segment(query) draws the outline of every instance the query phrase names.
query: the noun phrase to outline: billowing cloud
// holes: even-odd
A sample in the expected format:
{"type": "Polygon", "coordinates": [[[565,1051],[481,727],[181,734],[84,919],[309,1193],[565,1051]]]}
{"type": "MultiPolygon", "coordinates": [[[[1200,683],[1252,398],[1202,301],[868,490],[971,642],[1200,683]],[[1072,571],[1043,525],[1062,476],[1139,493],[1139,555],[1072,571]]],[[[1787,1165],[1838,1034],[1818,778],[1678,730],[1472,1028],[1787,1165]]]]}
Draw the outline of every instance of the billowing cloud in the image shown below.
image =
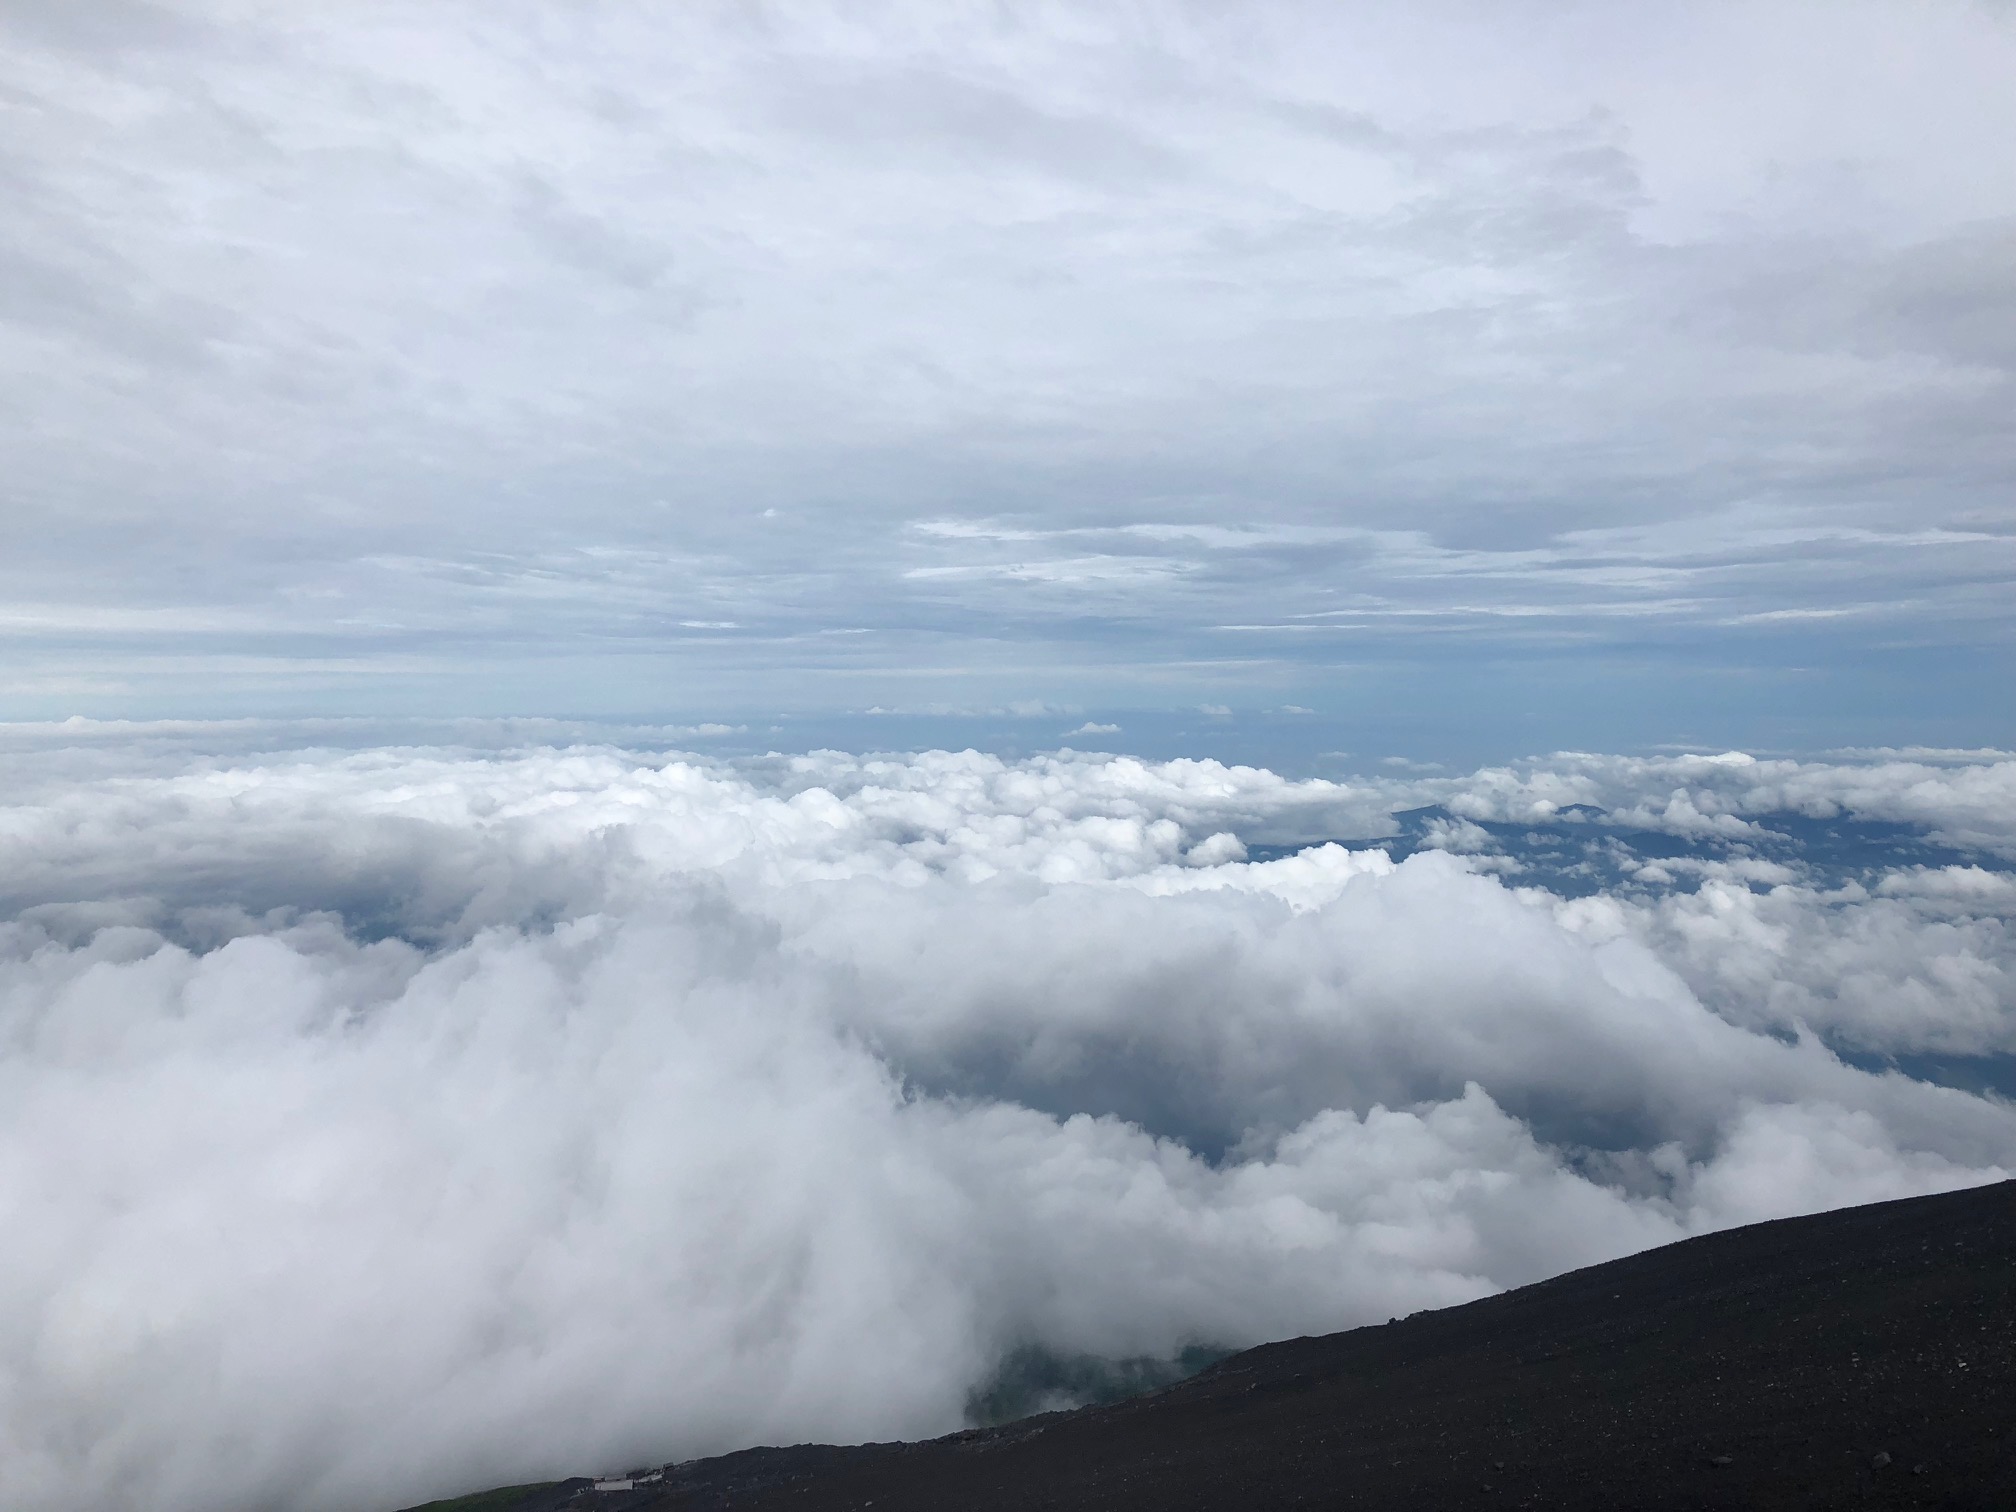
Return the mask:
{"type": "MultiPolygon", "coordinates": [[[[5,923],[0,938],[0,1498],[13,1508],[355,1508],[558,1471],[807,1437],[884,1437],[949,1429],[1011,1349],[1130,1358],[1344,1326],[1448,1302],[1727,1223],[1992,1179],[2016,1169],[2016,1110],[1835,1052],[2009,1052],[2011,899],[1999,849],[1970,865],[1880,864],[1852,890],[1742,837],[1791,813],[1886,817],[2008,846],[1989,802],[2016,764],[1992,753],[1789,763],[1566,757],[1462,777],[1292,782],[1260,769],[1065,754],[1013,763],[978,753],[715,760],[603,745],[190,754],[202,730],[9,730],[5,923]],[[1593,834],[1592,799],[1694,846],[1695,875],[1562,896],[1492,867],[1504,814],[1593,834]],[[1451,818],[1404,860],[1362,842],[1424,802],[1451,818]]],[[[223,730],[210,743],[257,750],[264,732],[223,730]]]]}

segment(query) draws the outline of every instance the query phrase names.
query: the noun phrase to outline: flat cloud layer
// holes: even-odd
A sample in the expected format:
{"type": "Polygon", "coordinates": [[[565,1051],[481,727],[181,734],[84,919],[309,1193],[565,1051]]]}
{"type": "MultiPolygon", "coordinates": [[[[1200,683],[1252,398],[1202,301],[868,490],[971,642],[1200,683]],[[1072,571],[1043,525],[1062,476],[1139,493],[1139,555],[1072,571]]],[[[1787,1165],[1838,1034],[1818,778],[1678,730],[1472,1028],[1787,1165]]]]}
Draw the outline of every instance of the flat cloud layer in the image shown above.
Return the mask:
{"type": "MultiPolygon", "coordinates": [[[[2000,742],[1978,684],[2007,666],[2016,529],[2007,501],[2016,349],[2016,25],[2005,5],[1828,0],[1601,6],[990,3],[321,6],[218,0],[9,0],[0,6],[0,435],[8,475],[0,525],[0,694],[12,716],[298,710],[733,714],[1038,699],[1093,711],[1236,701],[1408,706],[1482,657],[1504,663],[1543,712],[1613,708],[1618,684],[1656,679],[1663,705],[1576,738],[1612,746],[1724,738],[1732,702],[1759,711],[1740,738],[1801,749],[1882,735],[1849,717],[1906,708],[2000,742]],[[1676,723],[1695,673],[1724,722],[1676,723]],[[1607,657],[1608,701],[1556,664],[1607,657]]],[[[1502,671],[1454,700],[1474,724],[1502,671]]]]}
{"type": "Polygon", "coordinates": [[[610,747],[271,751],[213,729],[239,755],[191,756],[204,731],[73,726],[0,732],[12,804],[0,813],[6,909],[0,956],[0,1501],[12,1508],[369,1508],[486,1484],[789,1439],[913,1436],[952,1428],[1010,1350],[1145,1356],[1380,1321],[1729,1223],[1994,1179],[2016,1169],[2016,1112],[2002,1099],[1865,1068],[1871,1054],[2016,1052],[2009,880],[2016,760],[1997,753],[1881,753],[1829,763],[1565,756],[1453,778],[1304,783],[1211,762],[828,753],[727,762],[610,747]],[[1737,837],[1683,888],[1629,880],[1572,898],[1525,885],[1490,824],[1588,825],[1587,803],[1665,834],[1737,837]],[[1853,886],[1742,850],[1744,828],[1783,814],[1908,822],[1972,849],[1983,865],[1881,865],[1853,886]],[[1432,803],[1451,817],[1409,857],[1304,840],[1391,832],[1393,809],[1432,803]]]}

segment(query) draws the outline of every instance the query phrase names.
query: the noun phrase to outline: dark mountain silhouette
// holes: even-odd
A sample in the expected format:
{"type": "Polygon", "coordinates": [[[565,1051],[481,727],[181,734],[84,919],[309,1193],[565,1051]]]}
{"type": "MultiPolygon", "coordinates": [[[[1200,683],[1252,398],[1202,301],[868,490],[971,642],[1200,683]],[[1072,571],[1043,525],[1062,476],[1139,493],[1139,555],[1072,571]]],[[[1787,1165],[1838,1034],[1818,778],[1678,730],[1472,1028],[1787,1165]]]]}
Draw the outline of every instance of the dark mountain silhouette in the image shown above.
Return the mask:
{"type": "Polygon", "coordinates": [[[629,1491],[597,1491],[583,1479],[436,1505],[496,1512],[606,1512],[651,1509],[937,1512],[953,1509],[1101,1509],[1436,1508],[1661,1509],[2016,1508],[2016,1181],[1751,1226],[1681,1242],[1477,1302],[1350,1332],[1260,1346],[1148,1396],[913,1444],[758,1449],[672,1466],[629,1491]]]}

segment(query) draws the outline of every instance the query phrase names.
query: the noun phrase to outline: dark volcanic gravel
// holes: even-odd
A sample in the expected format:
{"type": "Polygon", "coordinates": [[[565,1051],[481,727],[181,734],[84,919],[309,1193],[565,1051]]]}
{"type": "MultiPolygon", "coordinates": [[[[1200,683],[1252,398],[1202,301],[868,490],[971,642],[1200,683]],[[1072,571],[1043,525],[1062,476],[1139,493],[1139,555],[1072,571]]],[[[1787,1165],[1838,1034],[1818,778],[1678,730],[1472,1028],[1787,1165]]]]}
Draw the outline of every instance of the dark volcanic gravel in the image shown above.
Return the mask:
{"type": "Polygon", "coordinates": [[[575,1481],[527,1497],[519,1512],[736,1508],[736,1512],[945,1509],[1550,1508],[2016,1508],[2016,1181],[1772,1223],[1697,1238],[1463,1306],[1337,1335],[1263,1345],[1149,1397],[913,1444],[762,1449],[669,1467],[662,1482],[627,1493],[592,1493],[575,1481]]]}

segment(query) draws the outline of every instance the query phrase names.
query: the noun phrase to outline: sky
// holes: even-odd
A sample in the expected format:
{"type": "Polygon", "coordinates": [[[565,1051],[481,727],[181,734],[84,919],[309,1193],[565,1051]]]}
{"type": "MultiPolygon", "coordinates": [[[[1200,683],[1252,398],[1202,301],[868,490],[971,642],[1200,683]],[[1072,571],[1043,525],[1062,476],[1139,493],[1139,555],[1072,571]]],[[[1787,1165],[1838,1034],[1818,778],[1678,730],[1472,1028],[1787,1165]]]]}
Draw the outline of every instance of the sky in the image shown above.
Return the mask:
{"type": "Polygon", "coordinates": [[[2016,1175],[2016,152],[2016,7],[1983,3],[869,3],[0,1],[0,1506],[11,1512],[374,1512],[488,1487],[784,1442],[909,1438],[959,1429],[1032,1358],[1079,1380],[1445,1306],[1712,1229],[2016,1175]]]}
{"type": "Polygon", "coordinates": [[[0,3],[0,490],[0,717],[535,716],[751,726],[750,746],[1049,748],[1080,725],[1117,725],[1107,744],[1163,756],[1210,751],[1313,771],[1325,752],[1471,762],[1543,750],[2009,744],[2016,456],[2016,11],[1986,3],[1240,5],[279,4],[0,3]]]}

